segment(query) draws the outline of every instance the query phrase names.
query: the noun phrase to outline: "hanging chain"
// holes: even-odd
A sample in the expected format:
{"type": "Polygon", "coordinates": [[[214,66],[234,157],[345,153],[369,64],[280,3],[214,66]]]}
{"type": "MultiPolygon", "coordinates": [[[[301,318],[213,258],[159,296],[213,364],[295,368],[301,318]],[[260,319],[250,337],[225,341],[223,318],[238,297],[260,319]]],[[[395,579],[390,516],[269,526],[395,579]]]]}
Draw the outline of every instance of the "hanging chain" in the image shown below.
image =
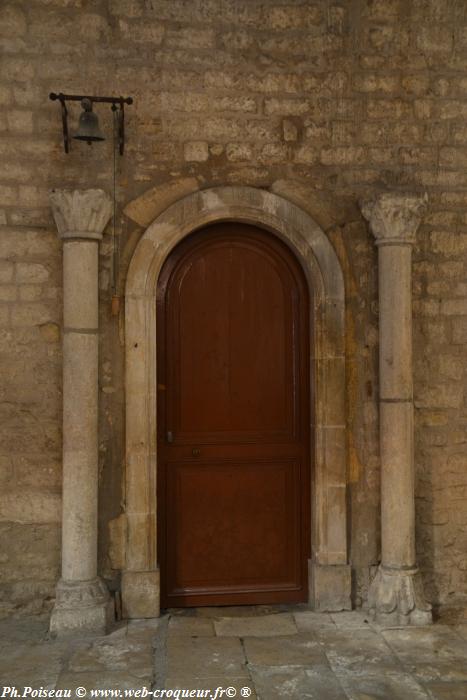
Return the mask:
{"type": "Polygon", "coordinates": [[[117,124],[118,120],[117,107],[114,103],[112,106],[113,118],[113,236],[112,255],[111,278],[111,288],[112,294],[111,309],[112,315],[117,315],[119,311],[119,298],[117,286],[118,267],[117,263],[118,253],[118,248],[116,230],[116,213],[117,209],[116,202],[116,159],[117,137],[117,124]]]}

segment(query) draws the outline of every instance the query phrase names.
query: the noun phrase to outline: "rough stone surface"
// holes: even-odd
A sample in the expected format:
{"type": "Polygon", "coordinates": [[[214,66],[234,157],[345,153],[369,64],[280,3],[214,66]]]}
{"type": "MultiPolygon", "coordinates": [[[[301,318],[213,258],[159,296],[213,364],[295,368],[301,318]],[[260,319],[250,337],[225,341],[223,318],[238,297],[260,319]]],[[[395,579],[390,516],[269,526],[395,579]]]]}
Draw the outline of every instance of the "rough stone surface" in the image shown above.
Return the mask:
{"type": "Polygon", "coordinates": [[[352,610],[351,591],[351,568],[346,565],[337,566],[314,566],[310,567],[310,580],[312,591],[312,598],[315,602],[315,610],[328,611],[352,610]]]}
{"type": "Polygon", "coordinates": [[[269,637],[277,635],[279,636],[291,634],[296,634],[297,630],[295,623],[291,615],[282,614],[277,615],[252,617],[248,618],[221,618],[214,623],[217,636],[252,637],[269,637]]]}
{"type": "Polygon", "coordinates": [[[211,620],[200,617],[190,617],[183,615],[177,616],[175,615],[171,617],[169,624],[169,633],[173,636],[194,636],[199,637],[210,636],[214,636],[215,632],[214,626],[211,620]]]}
{"type": "MultiPolygon", "coordinates": [[[[199,189],[198,181],[194,178],[185,178],[177,180],[171,180],[146,192],[136,199],[128,203],[125,208],[124,213],[131,219],[142,226],[147,226],[165,209],[174,202],[188,194],[199,189]]],[[[193,154],[194,150],[192,143],[191,147],[186,149],[185,153],[193,154]]],[[[187,158],[187,160],[198,160],[201,158],[187,158]]],[[[199,145],[195,152],[199,153],[199,145]]]]}
{"type": "Polygon", "coordinates": [[[159,580],[159,571],[145,571],[141,572],[129,571],[123,573],[122,587],[123,607],[123,616],[126,618],[150,618],[157,617],[160,611],[159,580]]]}
{"type": "Polygon", "coordinates": [[[167,657],[167,673],[169,677],[176,678],[181,677],[202,678],[217,677],[248,678],[248,671],[242,645],[239,638],[185,637],[176,636],[168,639],[167,657]]]}
{"type": "Polygon", "coordinates": [[[148,694],[152,691],[181,691],[202,690],[208,693],[203,697],[214,697],[217,688],[235,688],[237,697],[336,700],[409,700],[465,700],[467,685],[466,657],[467,645],[455,625],[437,624],[427,627],[381,630],[362,613],[316,614],[302,607],[270,606],[263,610],[236,608],[234,617],[229,617],[226,610],[211,609],[210,616],[222,611],[223,618],[206,616],[203,611],[169,611],[157,620],[118,622],[107,636],[57,642],[47,638],[48,619],[44,615],[33,618],[9,618],[0,622],[0,681],[10,687],[55,690],[71,689],[71,697],[91,697],[91,691],[111,690],[115,694],[127,690],[148,694]],[[263,621],[262,632],[274,616],[279,620],[269,636],[215,636],[213,623],[236,624],[238,635],[243,633],[241,625],[263,621]],[[301,629],[283,636],[275,634],[286,618],[296,620],[301,629]],[[86,688],[86,696],[78,695],[77,688],[86,688]]]}
{"type": "MultiPolygon", "coordinates": [[[[364,605],[381,551],[379,519],[380,466],[378,436],[378,321],[376,252],[370,232],[357,211],[357,202],[392,189],[428,194],[429,202],[413,247],[415,502],[417,555],[427,598],[438,606],[467,606],[467,484],[466,371],[467,321],[466,114],[465,60],[467,39],[464,3],[441,0],[378,0],[355,3],[281,0],[238,2],[111,0],[30,2],[15,0],[1,5],[0,130],[0,360],[3,371],[0,392],[0,480],[5,507],[0,503],[0,600],[4,610],[48,608],[60,569],[60,530],[56,515],[61,489],[61,380],[62,261],[47,191],[56,188],[112,190],[112,113],[106,105],[94,106],[107,140],[91,146],[73,139],[68,156],[63,151],[59,104],[46,100],[50,91],[132,95],[135,103],[126,109],[126,154],[116,160],[116,241],[106,229],[100,250],[99,493],[99,573],[118,590],[122,558],[109,558],[109,523],[120,516],[125,502],[124,439],[123,323],[121,317],[109,313],[111,296],[122,292],[131,253],[143,231],[160,212],[193,191],[228,184],[272,189],[300,206],[324,228],[344,270],[346,297],[346,425],[349,541],[353,583],[352,605],[364,605]],[[119,270],[114,280],[113,250],[119,270]]],[[[77,126],[79,103],[69,105],[70,134],[77,126]]]]}

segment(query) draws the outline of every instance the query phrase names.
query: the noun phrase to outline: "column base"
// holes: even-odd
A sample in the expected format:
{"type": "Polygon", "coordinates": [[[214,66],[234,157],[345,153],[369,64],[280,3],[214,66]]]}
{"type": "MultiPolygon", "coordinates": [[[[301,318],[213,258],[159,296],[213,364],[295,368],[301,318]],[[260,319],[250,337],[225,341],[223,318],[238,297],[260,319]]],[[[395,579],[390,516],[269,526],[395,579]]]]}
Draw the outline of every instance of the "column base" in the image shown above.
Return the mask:
{"type": "Polygon", "coordinates": [[[156,618],[160,616],[160,577],[159,570],[151,571],[124,571],[122,574],[122,601],[123,617],[127,619],[156,618]]]}
{"type": "Polygon", "coordinates": [[[316,611],[325,612],[338,612],[352,609],[351,600],[351,566],[346,564],[338,565],[321,565],[309,560],[309,575],[310,591],[309,598],[311,607],[316,611]]]}
{"type": "Polygon", "coordinates": [[[104,583],[99,577],[90,581],[66,581],[62,579],[58,582],[56,590],[56,601],[52,612],[49,629],[51,636],[57,636],[71,635],[76,636],[105,635],[114,618],[114,609],[113,602],[104,583]]]}
{"type": "Polygon", "coordinates": [[[384,626],[428,625],[433,622],[431,605],[425,600],[420,572],[418,568],[410,569],[390,569],[381,565],[373,581],[370,586],[368,603],[370,613],[375,622],[384,626]]]}

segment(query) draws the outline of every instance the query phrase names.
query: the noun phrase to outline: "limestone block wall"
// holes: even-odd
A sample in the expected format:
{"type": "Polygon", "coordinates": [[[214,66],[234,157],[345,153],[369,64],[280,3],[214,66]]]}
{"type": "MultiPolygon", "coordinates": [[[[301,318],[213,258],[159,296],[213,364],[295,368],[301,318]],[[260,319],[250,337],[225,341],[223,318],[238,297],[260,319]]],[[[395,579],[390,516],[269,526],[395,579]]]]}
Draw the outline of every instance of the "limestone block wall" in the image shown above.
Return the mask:
{"type": "Polygon", "coordinates": [[[0,559],[0,612],[13,610],[16,602],[29,603],[27,610],[40,610],[44,599],[54,595],[54,584],[59,573],[61,504],[61,345],[60,341],[61,291],[60,261],[58,239],[53,233],[23,227],[19,229],[3,226],[0,233],[0,360],[1,372],[0,403],[0,559]]]}
{"type": "MultiPolygon", "coordinates": [[[[52,593],[59,573],[61,454],[61,252],[47,197],[47,189],[100,187],[112,192],[112,140],[91,147],[73,140],[70,155],[63,152],[59,106],[47,100],[49,92],[131,95],[136,102],[126,110],[127,141],[124,158],[117,157],[117,200],[116,241],[108,225],[100,251],[100,571],[112,588],[118,588],[125,535],[124,450],[123,319],[110,313],[115,258],[119,293],[136,242],[153,219],[171,203],[197,189],[229,184],[254,186],[272,190],[306,210],[327,233],[344,269],[347,299],[346,320],[349,519],[351,562],[354,569],[354,603],[361,604],[366,598],[369,578],[380,557],[377,351],[378,327],[376,248],[356,203],[388,189],[428,193],[429,207],[414,248],[414,360],[417,545],[427,596],[440,605],[467,604],[467,406],[465,397],[467,358],[467,129],[464,122],[467,112],[467,5],[461,0],[83,0],[5,0],[0,7],[0,362],[3,371],[0,389],[0,600],[5,611],[21,605],[41,606],[52,593]]],[[[104,133],[112,134],[112,113],[101,106],[96,108],[104,133]]],[[[75,128],[80,106],[70,105],[70,130],[75,128]]]]}

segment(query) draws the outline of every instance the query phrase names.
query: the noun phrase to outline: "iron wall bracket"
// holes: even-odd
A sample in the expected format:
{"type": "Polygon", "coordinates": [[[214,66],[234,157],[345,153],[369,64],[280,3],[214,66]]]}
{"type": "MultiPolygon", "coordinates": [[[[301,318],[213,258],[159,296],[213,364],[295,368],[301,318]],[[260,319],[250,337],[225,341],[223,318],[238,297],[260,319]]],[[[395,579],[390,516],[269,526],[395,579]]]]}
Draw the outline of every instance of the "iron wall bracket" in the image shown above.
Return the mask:
{"type": "Polygon", "coordinates": [[[53,101],[59,100],[61,106],[62,122],[64,149],[65,153],[69,153],[70,147],[70,139],[68,129],[68,113],[66,103],[68,101],[81,101],[88,98],[93,103],[98,102],[111,104],[111,108],[113,112],[118,111],[118,134],[119,152],[122,156],[124,152],[124,140],[125,136],[124,123],[124,104],[130,105],[134,103],[131,97],[124,98],[122,97],[110,97],[83,95],[69,95],[61,93],[52,93],[48,97],[53,101]]]}

